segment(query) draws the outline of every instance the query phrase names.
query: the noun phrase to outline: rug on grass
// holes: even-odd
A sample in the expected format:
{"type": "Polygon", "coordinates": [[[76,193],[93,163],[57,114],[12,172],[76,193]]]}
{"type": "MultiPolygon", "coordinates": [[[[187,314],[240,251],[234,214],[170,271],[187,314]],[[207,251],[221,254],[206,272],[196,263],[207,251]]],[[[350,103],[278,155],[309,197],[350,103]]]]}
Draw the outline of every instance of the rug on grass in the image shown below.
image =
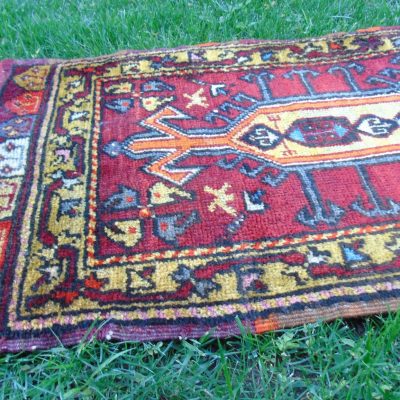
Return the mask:
{"type": "Polygon", "coordinates": [[[291,41],[245,41],[150,51],[128,51],[105,57],[76,60],[4,60],[0,65],[0,257],[1,275],[0,350],[29,350],[79,342],[94,321],[106,322],[96,333],[100,339],[146,340],[201,336],[207,332],[219,337],[239,333],[237,320],[256,333],[323,319],[364,315],[395,310],[400,303],[400,28],[376,28],[349,34],[337,34],[315,39],[291,41]]]}

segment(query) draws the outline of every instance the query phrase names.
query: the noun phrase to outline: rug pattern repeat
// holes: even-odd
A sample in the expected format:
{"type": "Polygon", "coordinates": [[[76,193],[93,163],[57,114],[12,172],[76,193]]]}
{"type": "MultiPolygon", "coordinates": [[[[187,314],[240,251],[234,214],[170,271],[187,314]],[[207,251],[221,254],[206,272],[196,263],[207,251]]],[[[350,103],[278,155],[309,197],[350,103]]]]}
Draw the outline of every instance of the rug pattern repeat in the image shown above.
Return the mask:
{"type": "Polygon", "coordinates": [[[238,333],[237,317],[255,333],[316,320],[371,314],[396,309],[400,303],[400,32],[399,28],[382,28],[296,41],[246,41],[142,52],[126,52],[88,60],[1,61],[0,65],[0,267],[1,274],[0,349],[11,351],[56,346],[55,333],[66,345],[78,342],[95,319],[109,322],[97,332],[99,338],[141,340],[200,336],[207,332],[221,336],[238,333]]]}

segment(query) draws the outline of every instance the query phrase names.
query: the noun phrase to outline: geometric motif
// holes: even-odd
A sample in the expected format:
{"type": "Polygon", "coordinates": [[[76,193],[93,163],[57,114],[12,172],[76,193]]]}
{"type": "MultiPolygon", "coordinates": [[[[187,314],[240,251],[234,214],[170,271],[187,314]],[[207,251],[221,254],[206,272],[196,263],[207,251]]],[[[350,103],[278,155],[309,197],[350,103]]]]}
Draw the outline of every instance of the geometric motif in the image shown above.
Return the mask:
{"type": "Polygon", "coordinates": [[[21,180],[18,178],[12,178],[8,179],[0,179],[0,219],[11,218],[14,210],[17,198],[21,183],[21,180]]]}
{"type": "Polygon", "coordinates": [[[8,138],[10,139],[20,137],[25,137],[30,135],[33,125],[35,118],[34,116],[25,116],[19,117],[10,118],[10,120],[0,123],[0,138],[8,138]]]}
{"type": "Polygon", "coordinates": [[[354,135],[350,122],[347,118],[330,118],[308,118],[295,121],[288,132],[288,137],[295,141],[299,142],[304,145],[315,147],[332,146],[349,143],[358,140],[358,137],[354,135]]]}
{"type": "Polygon", "coordinates": [[[54,333],[66,345],[78,342],[95,320],[108,321],[98,332],[100,338],[146,340],[201,336],[207,332],[220,337],[238,333],[237,318],[254,333],[317,320],[384,312],[400,306],[400,98],[398,28],[381,28],[312,39],[288,41],[245,41],[149,51],[128,52],[92,59],[57,61],[8,61],[1,65],[0,124],[0,351],[16,351],[57,345],[54,333]]]}
{"type": "Polygon", "coordinates": [[[0,143],[0,177],[7,177],[20,176],[24,174],[26,165],[26,159],[29,143],[29,138],[18,138],[16,139],[8,139],[0,143]]]}
{"type": "Polygon", "coordinates": [[[398,125],[397,120],[390,120],[378,117],[374,115],[366,115],[361,118],[356,128],[359,131],[365,134],[370,135],[376,137],[386,137],[390,135],[394,131],[398,125]]]}
{"type": "Polygon", "coordinates": [[[253,145],[257,147],[261,150],[271,148],[275,146],[280,141],[282,137],[279,132],[277,132],[270,128],[264,125],[254,125],[253,128],[240,138],[249,145],[253,145]]]}

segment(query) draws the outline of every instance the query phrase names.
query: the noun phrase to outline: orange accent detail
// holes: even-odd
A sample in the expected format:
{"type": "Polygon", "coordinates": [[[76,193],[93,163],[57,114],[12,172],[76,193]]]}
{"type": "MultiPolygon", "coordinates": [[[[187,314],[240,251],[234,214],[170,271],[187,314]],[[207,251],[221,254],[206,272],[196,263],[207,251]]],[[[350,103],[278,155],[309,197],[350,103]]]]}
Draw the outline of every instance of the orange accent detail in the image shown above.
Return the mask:
{"type": "Polygon", "coordinates": [[[11,221],[7,220],[5,221],[0,221],[0,270],[2,269],[4,262],[5,258],[5,254],[7,246],[9,234],[11,227],[11,221]]]}
{"type": "Polygon", "coordinates": [[[147,208],[144,208],[139,211],[139,218],[144,219],[150,218],[152,215],[151,211],[147,208]]]}
{"type": "Polygon", "coordinates": [[[337,50],[337,49],[341,49],[343,47],[336,43],[330,43],[329,47],[332,49],[337,50]]]}
{"type": "Polygon", "coordinates": [[[253,248],[257,250],[261,248],[261,244],[262,243],[258,242],[254,244],[253,247],[253,248]]]}
{"type": "Polygon", "coordinates": [[[84,283],[87,288],[98,289],[100,289],[103,285],[104,284],[97,279],[96,279],[93,273],[91,273],[89,277],[85,279],[84,283]]]}
{"type": "Polygon", "coordinates": [[[201,47],[215,46],[221,44],[218,42],[204,42],[206,43],[201,43],[196,45],[196,46],[201,47]]]}
{"type": "Polygon", "coordinates": [[[32,114],[36,114],[39,110],[43,94],[42,90],[37,92],[26,92],[22,94],[17,97],[5,102],[5,107],[9,110],[19,115],[32,114]]]}
{"type": "Polygon", "coordinates": [[[71,304],[74,300],[75,298],[79,296],[79,293],[76,291],[70,291],[66,292],[62,291],[59,291],[54,294],[55,299],[64,300],[67,304],[71,304]]]}
{"type": "Polygon", "coordinates": [[[362,28],[357,30],[357,32],[363,33],[364,32],[374,32],[379,31],[383,29],[385,29],[385,27],[375,26],[374,27],[366,28],[362,28]]]}
{"type": "Polygon", "coordinates": [[[280,328],[279,322],[278,318],[274,315],[272,313],[272,315],[265,319],[261,319],[261,318],[255,320],[255,333],[259,334],[264,332],[276,330],[280,328]]]}

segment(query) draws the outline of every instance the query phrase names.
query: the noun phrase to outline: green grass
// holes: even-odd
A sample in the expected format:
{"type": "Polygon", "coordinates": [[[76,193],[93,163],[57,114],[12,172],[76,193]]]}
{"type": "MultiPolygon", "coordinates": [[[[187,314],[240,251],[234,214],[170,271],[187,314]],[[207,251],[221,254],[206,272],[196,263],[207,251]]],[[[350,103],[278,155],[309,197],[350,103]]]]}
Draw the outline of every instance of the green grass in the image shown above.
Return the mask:
{"type": "Polygon", "coordinates": [[[318,35],[339,31],[349,31],[370,26],[400,24],[400,2],[396,0],[244,0],[143,0],[139,1],[115,0],[91,0],[79,1],[51,0],[43,1],[5,0],[0,3],[0,57],[75,57],[99,55],[129,48],[139,49],[175,46],[203,42],[231,40],[241,38],[258,38],[283,39],[318,35]]]}
{"type": "Polygon", "coordinates": [[[81,398],[106,399],[155,399],[159,400],[206,399],[400,399],[400,317],[400,313],[395,317],[367,319],[363,325],[353,325],[339,321],[329,324],[310,324],[303,327],[257,336],[246,334],[223,341],[208,338],[162,343],[105,343],[95,341],[68,349],[61,347],[31,354],[7,355],[0,358],[0,380],[4,381],[0,389],[0,396],[6,399],[23,398],[33,399],[54,398],[66,399],[81,398]]]}
{"type": "MultiPolygon", "coordinates": [[[[77,398],[100,399],[155,399],[159,400],[202,399],[400,399],[400,314],[352,322],[318,323],[258,336],[248,334],[222,341],[209,338],[194,340],[159,343],[102,343],[95,341],[70,348],[58,347],[52,350],[0,356],[0,397],[6,399],[68,399],[77,398]]],[[[247,38],[281,39],[319,35],[339,31],[348,31],[378,25],[400,25],[400,1],[363,0],[348,0],[226,1],[222,0],[186,1],[180,0],[104,1],[69,1],[53,0],[43,1],[3,0],[0,4],[0,58],[20,58],[43,57],[66,58],[99,55],[129,48],[143,49],[247,38]]]]}

